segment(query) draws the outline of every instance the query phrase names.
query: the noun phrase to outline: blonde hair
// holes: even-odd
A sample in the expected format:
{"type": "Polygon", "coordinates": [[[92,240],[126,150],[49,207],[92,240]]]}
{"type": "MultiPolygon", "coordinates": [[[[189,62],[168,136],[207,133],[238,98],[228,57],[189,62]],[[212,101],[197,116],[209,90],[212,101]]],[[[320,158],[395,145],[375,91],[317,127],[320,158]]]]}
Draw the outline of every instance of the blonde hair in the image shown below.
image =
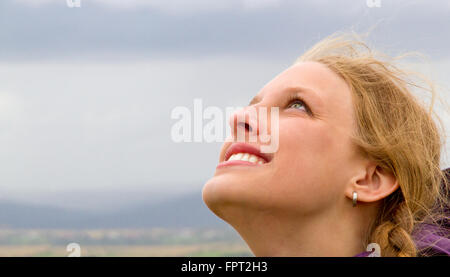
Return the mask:
{"type": "Polygon", "coordinates": [[[420,74],[400,69],[394,62],[408,55],[393,58],[373,50],[356,33],[335,33],[316,44],[294,62],[314,61],[324,64],[347,82],[352,92],[357,128],[351,137],[361,154],[376,162],[379,167],[392,173],[398,181],[399,189],[384,199],[380,210],[362,243],[377,242],[380,246],[382,256],[418,256],[418,251],[412,233],[417,224],[432,220],[436,224],[444,214],[440,212],[434,212],[438,202],[442,207],[448,205],[446,193],[448,184],[440,165],[440,156],[445,134],[442,122],[433,111],[433,105],[437,96],[434,84],[420,74]],[[413,94],[414,90],[430,93],[432,100],[428,111],[413,94]],[[440,124],[441,131],[433,119],[433,113],[440,124]]]}

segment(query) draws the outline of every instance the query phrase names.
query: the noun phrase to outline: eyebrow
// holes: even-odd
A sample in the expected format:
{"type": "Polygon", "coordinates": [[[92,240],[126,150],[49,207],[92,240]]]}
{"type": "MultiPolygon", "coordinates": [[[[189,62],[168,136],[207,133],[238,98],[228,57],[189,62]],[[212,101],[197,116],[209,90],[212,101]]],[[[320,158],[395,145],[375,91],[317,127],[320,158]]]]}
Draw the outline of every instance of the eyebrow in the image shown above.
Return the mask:
{"type": "MultiPolygon", "coordinates": [[[[320,98],[317,94],[317,93],[310,89],[302,87],[296,86],[292,87],[290,87],[283,89],[281,93],[283,94],[288,93],[305,93],[310,95],[314,95],[315,98],[319,100],[320,100],[320,98]]],[[[261,101],[261,97],[258,95],[257,95],[250,101],[249,105],[252,105],[257,103],[261,101]]]]}

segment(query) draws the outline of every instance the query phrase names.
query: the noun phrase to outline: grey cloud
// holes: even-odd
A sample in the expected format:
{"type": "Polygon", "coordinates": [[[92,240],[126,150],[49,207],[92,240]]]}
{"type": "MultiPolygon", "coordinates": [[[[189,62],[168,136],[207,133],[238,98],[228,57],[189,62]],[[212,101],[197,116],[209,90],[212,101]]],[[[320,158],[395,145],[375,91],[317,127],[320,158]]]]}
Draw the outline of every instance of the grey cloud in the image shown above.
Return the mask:
{"type": "Polygon", "coordinates": [[[320,38],[337,30],[353,28],[361,32],[378,23],[372,39],[381,45],[387,45],[402,50],[419,50],[436,57],[447,56],[450,45],[450,37],[443,35],[443,31],[450,29],[449,7],[447,1],[435,1],[431,6],[429,1],[381,1],[382,6],[378,8],[368,8],[365,1],[282,1],[277,6],[249,11],[241,9],[219,9],[212,12],[169,14],[160,9],[145,8],[125,9],[110,9],[96,2],[84,1],[82,8],[68,8],[61,2],[54,1],[47,5],[31,6],[10,1],[2,1],[0,12],[0,60],[59,59],[110,60],[159,58],[164,57],[181,57],[221,55],[292,58],[320,38]]]}

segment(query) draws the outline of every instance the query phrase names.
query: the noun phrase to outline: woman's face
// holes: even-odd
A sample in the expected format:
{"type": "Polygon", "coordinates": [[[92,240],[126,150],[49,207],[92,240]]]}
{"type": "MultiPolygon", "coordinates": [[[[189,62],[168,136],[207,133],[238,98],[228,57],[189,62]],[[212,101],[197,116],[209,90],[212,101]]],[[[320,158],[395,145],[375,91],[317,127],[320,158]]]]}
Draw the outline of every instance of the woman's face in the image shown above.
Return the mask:
{"type": "MultiPolygon", "coordinates": [[[[316,62],[303,62],[290,67],[264,86],[249,106],[238,112],[244,115],[249,108],[272,107],[279,107],[279,146],[276,152],[268,155],[270,160],[264,164],[240,163],[223,164],[217,168],[213,177],[203,187],[203,200],[214,213],[229,223],[236,217],[247,215],[251,212],[262,212],[277,216],[304,216],[319,213],[336,208],[346,201],[345,190],[352,178],[352,167],[359,159],[348,135],[356,128],[354,119],[351,92],[345,81],[324,65],[316,62]],[[303,101],[293,100],[297,98],[303,101]]],[[[224,142],[220,153],[219,164],[225,162],[228,157],[226,153],[235,142],[224,142]]],[[[247,122],[251,127],[245,132],[257,132],[261,126],[256,126],[257,120],[250,118],[247,122]]],[[[259,149],[262,144],[258,142],[247,142],[246,143],[259,149]]],[[[246,152],[245,147],[234,151],[246,152]]],[[[236,141],[236,128],[232,133],[236,141]]]]}

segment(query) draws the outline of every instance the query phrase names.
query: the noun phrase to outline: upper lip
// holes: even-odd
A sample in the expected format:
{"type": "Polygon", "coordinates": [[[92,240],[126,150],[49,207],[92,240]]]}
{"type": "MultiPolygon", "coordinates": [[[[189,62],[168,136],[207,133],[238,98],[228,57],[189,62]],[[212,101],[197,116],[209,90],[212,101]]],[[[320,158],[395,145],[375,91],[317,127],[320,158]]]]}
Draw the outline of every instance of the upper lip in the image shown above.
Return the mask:
{"type": "Polygon", "coordinates": [[[265,153],[261,153],[261,152],[258,147],[245,143],[234,143],[230,145],[225,153],[224,157],[224,161],[227,161],[230,157],[232,155],[238,153],[248,153],[259,157],[265,160],[266,163],[271,161],[270,160],[272,159],[272,155],[265,153]]]}

